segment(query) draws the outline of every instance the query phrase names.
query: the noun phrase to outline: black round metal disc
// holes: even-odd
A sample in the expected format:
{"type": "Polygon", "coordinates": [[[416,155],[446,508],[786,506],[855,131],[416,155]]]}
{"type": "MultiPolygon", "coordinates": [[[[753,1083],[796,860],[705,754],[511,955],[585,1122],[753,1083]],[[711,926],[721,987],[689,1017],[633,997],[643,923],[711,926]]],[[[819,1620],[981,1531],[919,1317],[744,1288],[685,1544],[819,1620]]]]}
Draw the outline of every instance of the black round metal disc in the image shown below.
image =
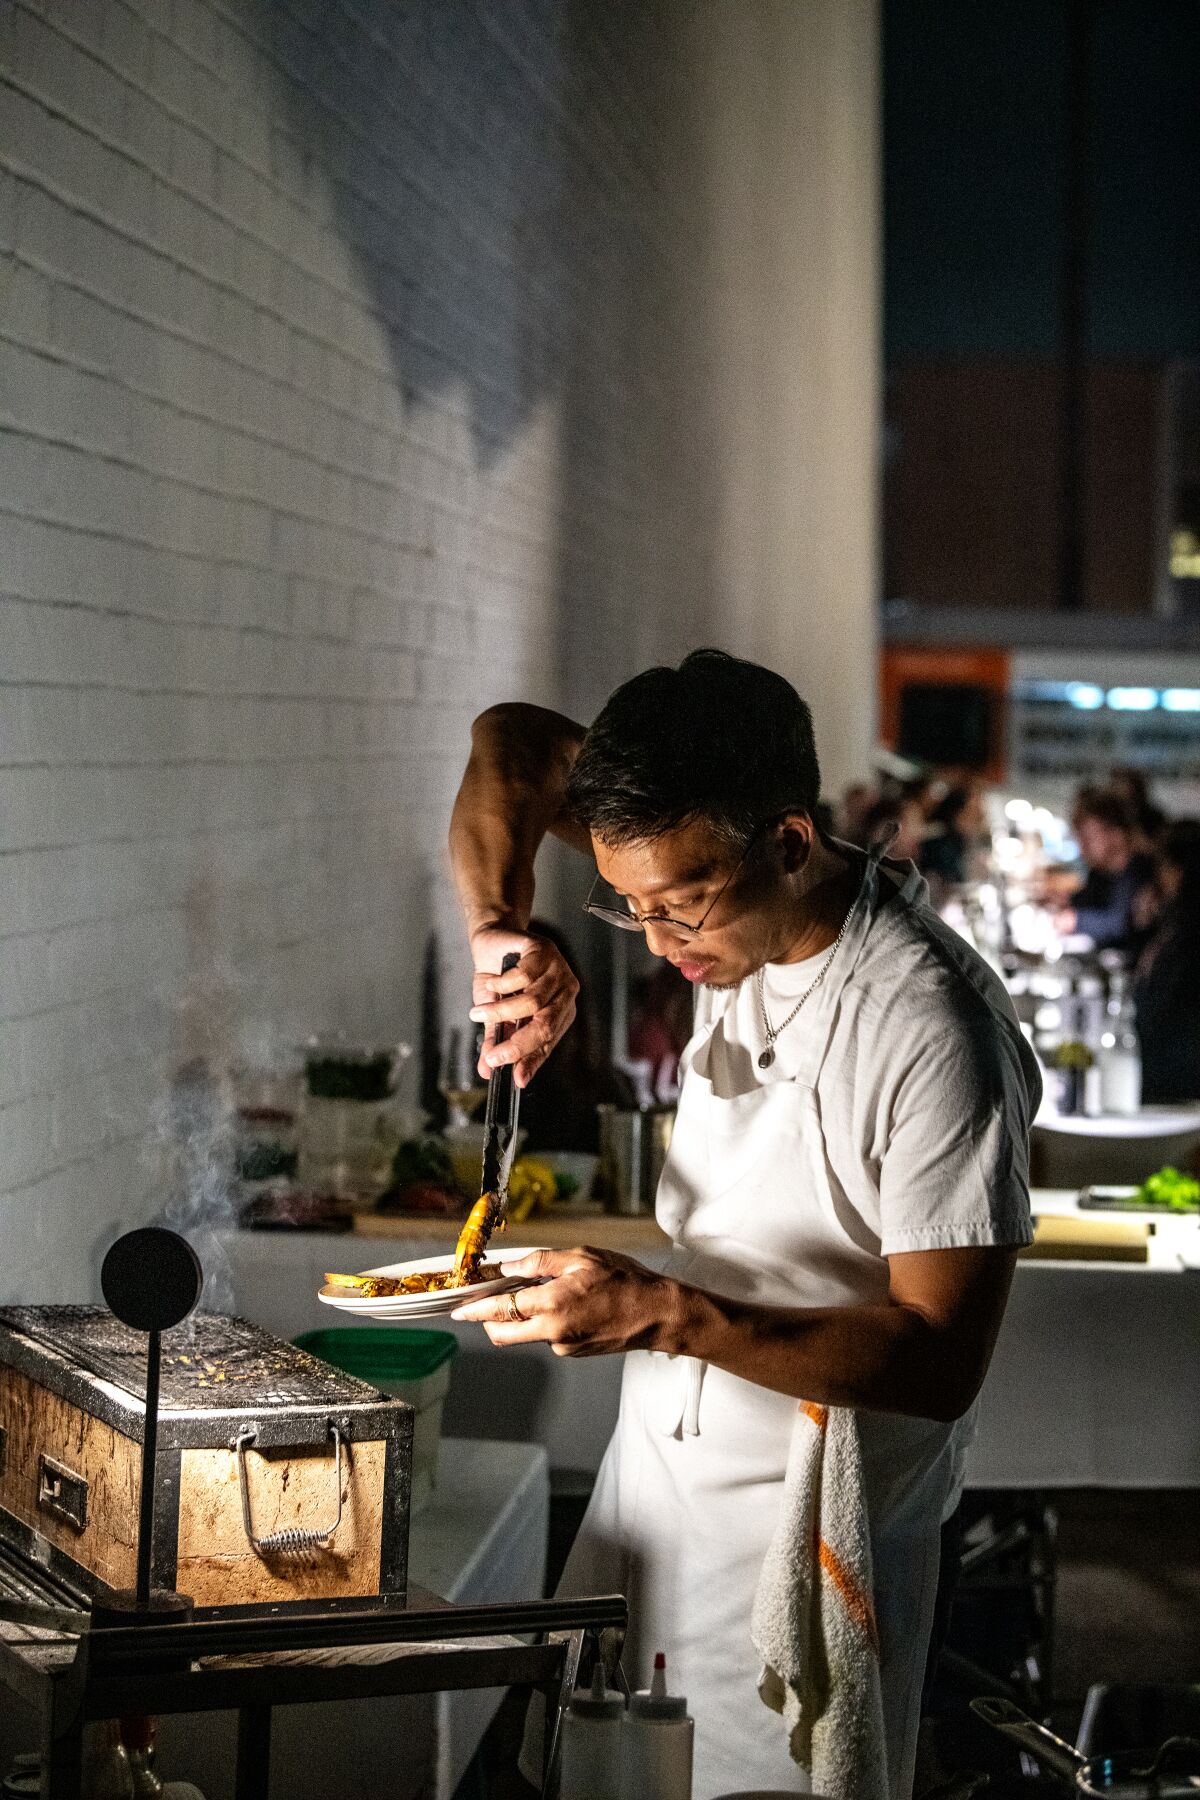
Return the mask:
{"type": "Polygon", "coordinates": [[[166,1330],[183,1320],[197,1304],[203,1284],[203,1271],[198,1257],[189,1242],[175,1231],[160,1227],[144,1227],[125,1234],[114,1243],[105,1256],[101,1272],[101,1286],[105,1300],[118,1319],[140,1331],[166,1330]]]}

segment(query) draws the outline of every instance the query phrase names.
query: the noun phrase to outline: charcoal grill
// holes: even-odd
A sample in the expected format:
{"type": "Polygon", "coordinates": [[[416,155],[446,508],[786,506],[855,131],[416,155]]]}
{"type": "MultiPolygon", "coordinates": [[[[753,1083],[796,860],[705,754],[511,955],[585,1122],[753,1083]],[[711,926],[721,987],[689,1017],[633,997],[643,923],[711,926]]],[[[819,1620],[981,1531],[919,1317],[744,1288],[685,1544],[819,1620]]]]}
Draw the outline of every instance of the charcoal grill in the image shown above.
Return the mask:
{"type": "MultiPolygon", "coordinates": [[[[406,1592],[412,1429],[411,1408],[242,1319],[201,1312],[163,1334],[151,1569],[154,1586],[189,1593],[199,1610],[309,1602],[403,1604],[406,1592]]],[[[146,1338],[100,1306],[29,1306],[0,1309],[0,1538],[97,1600],[133,1586],[145,1396],[146,1338]]]]}

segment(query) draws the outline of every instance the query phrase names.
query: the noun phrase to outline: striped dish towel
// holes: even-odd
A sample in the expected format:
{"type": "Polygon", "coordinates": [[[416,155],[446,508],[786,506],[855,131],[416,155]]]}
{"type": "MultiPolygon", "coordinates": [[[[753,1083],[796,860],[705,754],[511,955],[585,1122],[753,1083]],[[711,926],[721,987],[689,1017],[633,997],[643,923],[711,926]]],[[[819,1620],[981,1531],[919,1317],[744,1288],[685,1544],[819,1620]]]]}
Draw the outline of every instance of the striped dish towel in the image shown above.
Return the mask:
{"type": "Polygon", "coordinates": [[[784,1718],[792,1760],[811,1773],[813,1791],[847,1800],[888,1800],[889,1790],[879,1671],[879,1643],[872,1596],[872,1565],[857,1422],[853,1411],[801,1402],[793,1430],[778,1526],[763,1563],[752,1612],[751,1636],[763,1664],[758,1690],[765,1703],[784,1718]]]}

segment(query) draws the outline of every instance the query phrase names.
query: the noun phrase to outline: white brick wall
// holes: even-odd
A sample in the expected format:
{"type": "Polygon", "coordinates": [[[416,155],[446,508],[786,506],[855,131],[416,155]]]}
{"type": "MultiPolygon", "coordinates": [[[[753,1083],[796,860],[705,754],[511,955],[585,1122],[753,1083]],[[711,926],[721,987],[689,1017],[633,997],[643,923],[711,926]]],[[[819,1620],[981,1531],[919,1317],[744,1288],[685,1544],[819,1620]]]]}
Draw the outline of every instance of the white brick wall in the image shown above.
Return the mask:
{"type": "Polygon", "coordinates": [[[443,865],[445,824],[472,714],[489,699],[522,694],[587,710],[633,668],[711,637],[709,431],[691,302],[700,253],[690,183],[670,124],[684,74],[656,9],[568,8],[564,0],[448,0],[407,9],[373,0],[8,0],[0,10],[0,1299],[84,1297],[115,1224],[142,1218],[154,1200],[142,1137],[188,1034],[179,1009],[190,991],[228,989],[227,1042],[259,1020],[385,1036],[415,1030],[421,949],[432,923],[454,937],[443,865]]]}

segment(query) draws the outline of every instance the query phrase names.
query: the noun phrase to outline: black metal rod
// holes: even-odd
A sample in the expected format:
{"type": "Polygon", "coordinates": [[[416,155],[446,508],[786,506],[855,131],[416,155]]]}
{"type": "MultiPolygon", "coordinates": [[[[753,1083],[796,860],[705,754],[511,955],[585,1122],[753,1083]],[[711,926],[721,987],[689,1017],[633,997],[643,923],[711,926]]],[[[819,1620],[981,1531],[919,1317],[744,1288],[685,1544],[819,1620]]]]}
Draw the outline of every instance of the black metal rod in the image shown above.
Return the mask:
{"type": "Polygon", "coordinates": [[[107,1674],[168,1656],[192,1658],[348,1647],[367,1644],[447,1642],[459,1639],[581,1629],[626,1628],[628,1616],[627,1600],[621,1595],[568,1600],[453,1607],[416,1611],[381,1609],[358,1613],[301,1614],[191,1621],[177,1624],[95,1628],[87,1634],[93,1670],[107,1674]]]}
{"type": "Polygon", "coordinates": [[[149,1606],[153,1536],[155,1473],[160,1386],[161,1343],[159,1330],[151,1330],[148,1335],[146,1371],[146,1394],[142,1454],[136,1587],[137,1602],[141,1606],[149,1606]]]}
{"type": "Polygon", "coordinates": [[[239,1708],[238,1722],[235,1791],[236,1800],[268,1800],[270,1770],[271,1706],[259,1704],[239,1708]]]}

